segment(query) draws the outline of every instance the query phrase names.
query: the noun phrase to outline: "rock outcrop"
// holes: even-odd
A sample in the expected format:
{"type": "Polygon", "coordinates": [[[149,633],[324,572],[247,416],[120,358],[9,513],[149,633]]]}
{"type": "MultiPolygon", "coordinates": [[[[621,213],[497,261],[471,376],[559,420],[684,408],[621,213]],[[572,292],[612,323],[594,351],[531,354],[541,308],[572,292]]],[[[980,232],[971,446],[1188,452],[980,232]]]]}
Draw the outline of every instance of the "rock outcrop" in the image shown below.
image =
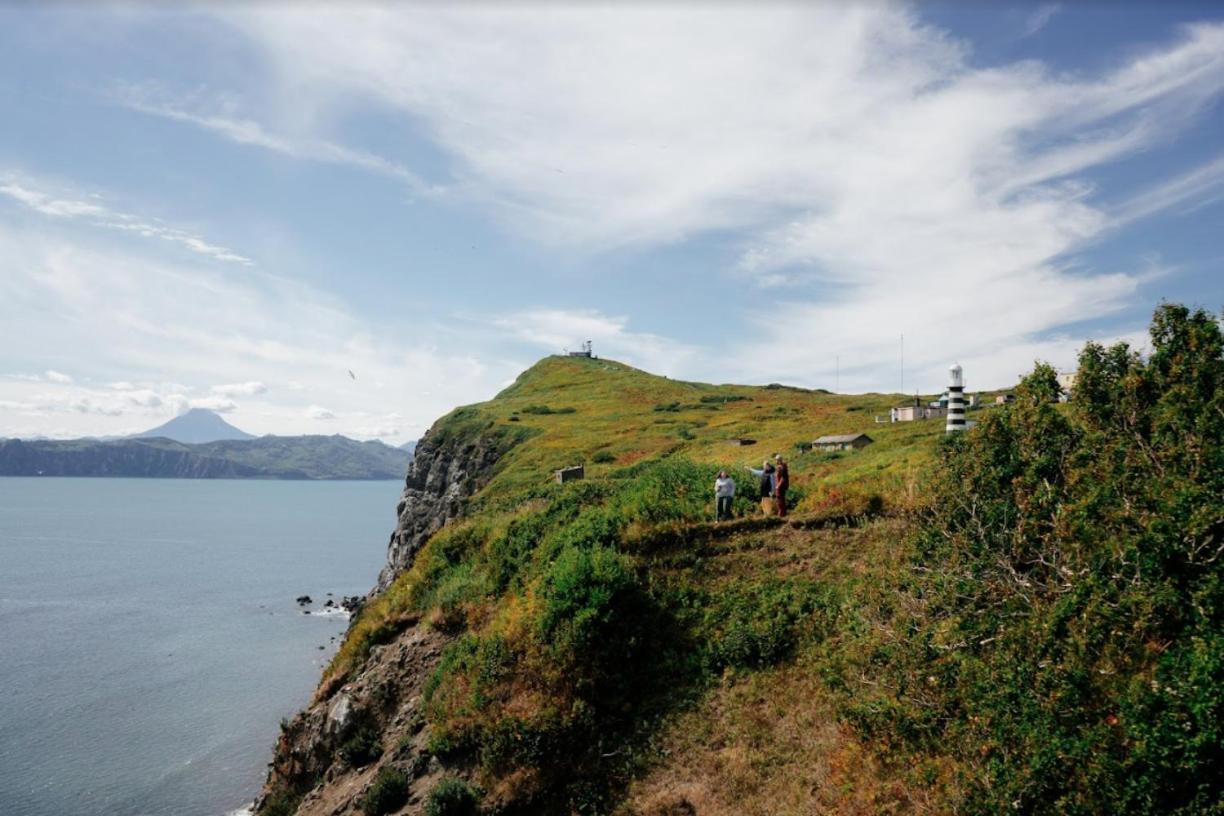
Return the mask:
{"type": "MultiPolygon", "coordinates": [[[[255,812],[287,813],[280,801],[290,801],[298,816],[336,816],[360,812],[362,800],[382,767],[393,767],[408,774],[410,782],[404,814],[422,813],[425,795],[444,774],[463,777],[464,771],[444,768],[440,760],[427,751],[429,731],[420,708],[425,682],[436,666],[449,637],[434,628],[404,621],[403,628],[382,645],[374,645],[362,665],[350,676],[321,686],[311,706],[284,724],[264,790],[255,812]]],[[[432,533],[465,514],[467,502],[490,478],[497,462],[515,440],[497,432],[458,433],[443,422],[427,433],[417,446],[397,508],[397,523],[389,541],[387,562],[370,597],[378,596],[409,565],[432,533]]],[[[341,604],[356,615],[366,599],[344,598],[341,604]]]]}
{"type": "Polygon", "coordinates": [[[384,591],[398,573],[409,566],[420,548],[434,532],[463,514],[466,501],[489,480],[494,466],[509,445],[504,437],[493,435],[445,436],[432,429],[418,443],[397,508],[397,525],[390,537],[386,564],[381,572],[374,593],[384,591]]]}
{"type": "Polygon", "coordinates": [[[361,801],[382,767],[394,767],[406,772],[411,780],[405,814],[421,814],[426,794],[447,771],[439,760],[427,750],[429,731],[421,709],[424,684],[439,660],[447,638],[435,630],[413,625],[388,645],[374,647],[359,675],[335,691],[329,699],[319,699],[282,728],[263,797],[257,802],[256,813],[271,809],[273,791],[293,791],[297,816],[336,816],[361,812],[361,801]]]}

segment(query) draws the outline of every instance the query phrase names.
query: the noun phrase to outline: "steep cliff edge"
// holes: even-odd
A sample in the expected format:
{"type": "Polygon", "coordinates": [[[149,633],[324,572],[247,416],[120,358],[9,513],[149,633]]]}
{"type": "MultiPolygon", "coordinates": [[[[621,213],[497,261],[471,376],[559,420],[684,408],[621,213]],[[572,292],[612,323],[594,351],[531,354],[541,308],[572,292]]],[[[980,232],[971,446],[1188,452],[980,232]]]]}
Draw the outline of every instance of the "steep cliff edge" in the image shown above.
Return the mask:
{"type": "MultiPolygon", "coordinates": [[[[311,706],[283,725],[264,791],[256,804],[259,814],[314,816],[359,811],[380,770],[404,768],[403,813],[420,813],[424,794],[437,785],[442,765],[427,751],[428,737],[421,701],[423,686],[434,670],[450,636],[413,618],[395,620],[363,645],[360,669],[338,675],[329,671],[311,706]]],[[[431,535],[463,516],[469,498],[488,482],[501,455],[531,433],[522,429],[495,428],[473,419],[468,409],[459,409],[438,422],[417,444],[396,509],[397,521],[388,543],[387,560],[369,597],[374,600],[387,591],[397,576],[411,566],[417,553],[431,535]]]]}
{"type": "Polygon", "coordinates": [[[426,434],[419,442],[408,471],[404,489],[396,507],[397,523],[388,543],[387,562],[380,574],[373,593],[384,592],[399,572],[411,565],[413,558],[431,534],[462,515],[465,503],[490,478],[494,465],[515,439],[506,433],[491,433],[468,436],[436,429],[426,434]]]}

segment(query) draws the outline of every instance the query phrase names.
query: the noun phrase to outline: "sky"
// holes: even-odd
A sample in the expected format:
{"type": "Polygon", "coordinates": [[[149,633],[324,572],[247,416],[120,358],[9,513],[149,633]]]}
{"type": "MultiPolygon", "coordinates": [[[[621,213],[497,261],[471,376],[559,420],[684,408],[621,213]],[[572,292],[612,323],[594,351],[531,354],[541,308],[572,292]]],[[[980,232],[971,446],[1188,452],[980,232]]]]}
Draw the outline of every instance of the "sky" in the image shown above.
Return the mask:
{"type": "Polygon", "coordinates": [[[903,393],[942,391],[951,362],[963,364],[968,390],[1008,387],[1040,359],[1069,370],[1085,340],[1145,345],[1148,317],[1162,298],[1220,310],[1224,291],[1224,8],[1215,3],[818,3],[766,5],[688,4],[346,4],[342,13],[325,4],[0,4],[0,437],[114,435],[146,430],[191,407],[211,408],[253,434],[337,433],[398,443],[417,438],[451,407],[490,398],[539,358],[593,340],[595,353],[675,378],[903,393]]]}

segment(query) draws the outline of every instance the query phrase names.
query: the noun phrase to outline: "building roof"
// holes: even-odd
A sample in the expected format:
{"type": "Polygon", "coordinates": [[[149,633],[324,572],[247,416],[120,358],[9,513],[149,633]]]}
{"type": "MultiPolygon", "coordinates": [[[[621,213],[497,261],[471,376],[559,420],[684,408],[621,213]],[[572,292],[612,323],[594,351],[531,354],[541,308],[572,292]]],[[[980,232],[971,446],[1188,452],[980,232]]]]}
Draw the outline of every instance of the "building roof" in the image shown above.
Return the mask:
{"type": "Polygon", "coordinates": [[[862,438],[868,441],[873,441],[866,433],[857,433],[855,434],[831,435],[823,436],[815,440],[813,444],[819,445],[822,444],[828,444],[849,443],[862,438]]]}

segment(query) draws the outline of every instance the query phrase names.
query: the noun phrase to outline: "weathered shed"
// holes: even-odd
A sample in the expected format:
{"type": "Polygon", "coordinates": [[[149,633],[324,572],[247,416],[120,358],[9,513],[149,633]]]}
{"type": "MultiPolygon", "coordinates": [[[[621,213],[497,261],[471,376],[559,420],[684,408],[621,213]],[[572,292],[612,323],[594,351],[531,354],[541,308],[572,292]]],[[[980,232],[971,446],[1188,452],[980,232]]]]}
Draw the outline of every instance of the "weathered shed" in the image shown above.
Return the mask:
{"type": "Polygon", "coordinates": [[[865,432],[856,434],[830,435],[819,437],[812,444],[813,450],[826,451],[860,449],[874,442],[865,432]]]}
{"type": "Polygon", "coordinates": [[[578,465],[563,468],[555,472],[555,476],[558,483],[562,484],[571,481],[584,479],[584,465],[578,465]]]}
{"type": "Polygon", "coordinates": [[[893,417],[893,421],[902,422],[944,417],[947,412],[946,407],[935,407],[915,405],[913,406],[904,406],[894,409],[893,417]]]}

